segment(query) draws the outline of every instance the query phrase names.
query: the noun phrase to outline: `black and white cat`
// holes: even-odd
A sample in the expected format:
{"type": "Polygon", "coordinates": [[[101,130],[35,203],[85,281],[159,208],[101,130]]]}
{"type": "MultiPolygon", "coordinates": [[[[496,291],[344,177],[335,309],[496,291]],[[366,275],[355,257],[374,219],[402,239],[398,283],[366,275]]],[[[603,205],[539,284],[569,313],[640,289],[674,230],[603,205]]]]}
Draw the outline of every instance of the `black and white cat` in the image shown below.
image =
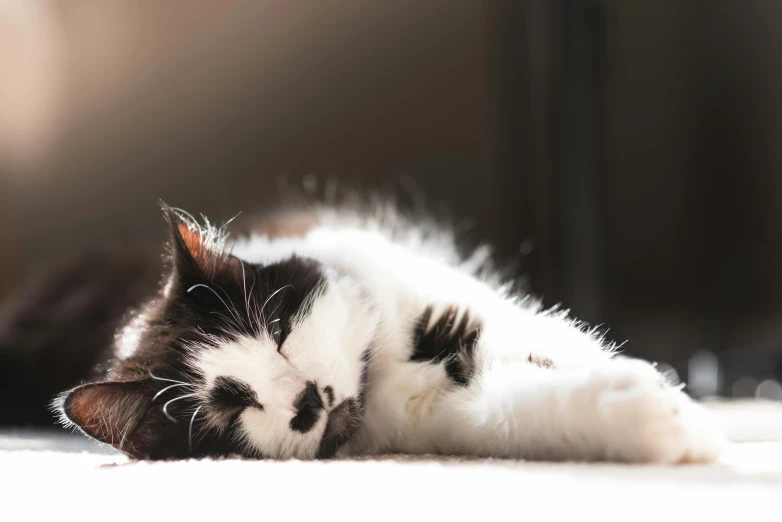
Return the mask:
{"type": "Polygon", "coordinates": [[[113,358],[101,379],[78,386],[61,395],[55,403],[63,422],[136,458],[160,459],[236,455],[257,458],[321,458],[394,452],[455,454],[505,458],[603,460],[670,463],[710,461],[718,457],[723,438],[713,419],[678,388],[669,386],[651,364],[616,355],[594,332],[559,310],[544,310],[536,300],[513,293],[487,269],[481,251],[468,258],[459,257],[450,232],[407,220],[391,210],[374,214],[319,205],[273,216],[245,236],[229,239],[223,229],[200,223],[185,212],[163,206],[170,229],[170,264],[160,289],[129,321],[116,337],[113,358]]]}

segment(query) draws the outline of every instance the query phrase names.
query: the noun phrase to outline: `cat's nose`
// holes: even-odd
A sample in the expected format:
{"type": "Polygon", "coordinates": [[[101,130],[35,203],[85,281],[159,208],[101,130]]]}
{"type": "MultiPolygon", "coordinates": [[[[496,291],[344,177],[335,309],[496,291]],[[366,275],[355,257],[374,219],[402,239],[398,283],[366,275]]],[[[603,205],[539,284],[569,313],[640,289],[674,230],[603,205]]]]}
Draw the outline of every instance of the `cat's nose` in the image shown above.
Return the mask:
{"type": "Polygon", "coordinates": [[[319,393],[316,384],[310,380],[307,384],[306,389],[298,396],[294,405],[297,412],[300,412],[306,410],[314,410],[316,411],[322,409],[324,405],[319,393]]]}

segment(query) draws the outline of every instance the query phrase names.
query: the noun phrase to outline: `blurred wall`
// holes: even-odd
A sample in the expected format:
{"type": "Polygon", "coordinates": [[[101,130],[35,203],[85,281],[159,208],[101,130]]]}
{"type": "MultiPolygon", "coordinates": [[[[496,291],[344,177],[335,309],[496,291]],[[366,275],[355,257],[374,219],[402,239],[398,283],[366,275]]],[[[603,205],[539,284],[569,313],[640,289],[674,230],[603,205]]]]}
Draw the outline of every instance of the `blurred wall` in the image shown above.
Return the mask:
{"type": "Polygon", "coordinates": [[[503,259],[517,259],[535,291],[550,304],[564,302],[581,318],[610,327],[609,338],[624,341],[628,353],[680,363],[703,348],[737,362],[732,379],[746,371],[760,378],[774,366],[761,353],[782,353],[782,295],[779,173],[782,130],[780,4],[762,1],[690,0],[675,2],[621,2],[617,0],[464,0],[285,2],[262,1],[194,2],[96,0],[6,0],[0,9],[0,114],[0,264],[0,292],[46,261],[93,246],[160,240],[163,225],[155,204],[158,198],[219,220],[263,207],[287,192],[333,180],[368,189],[398,188],[416,198],[425,193],[430,209],[446,203],[457,220],[474,223],[471,236],[495,244],[503,259]]]}
{"type": "Polygon", "coordinates": [[[176,1],[75,0],[40,4],[63,45],[59,65],[62,72],[55,136],[33,153],[39,155],[6,167],[6,219],[10,245],[8,260],[18,273],[52,255],[101,244],[140,241],[163,230],[156,199],[224,220],[240,211],[251,212],[276,199],[287,186],[300,190],[302,177],[312,174],[321,185],[328,179],[371,190],[395,183],[416,192],[415,183],[436,203],[446,203],[461,217],[480,215],[481,232],[494,241],[500,238],[495,202],[499,196],[494,160],[496,140],[485,5],[479,2],[369,2],[349,0],[326,2],[287,2],[269,1],[189,2],[186,10],[176,1]]]}
{"type": "Polygon", "coordinates": [[[600,2],[602,38],[598,68],[595,131],[598,149],[599,205],[604,233],[604,314],[611,317],[622,316],[626,335],[649,356],[659,349],[684,354],[699,348],[720,351],[761,345],[782,354],[782,298],[782,222],[780,215],[782,168],[782,4],[775,2],[690,1],[673,3],[600,2]]]}

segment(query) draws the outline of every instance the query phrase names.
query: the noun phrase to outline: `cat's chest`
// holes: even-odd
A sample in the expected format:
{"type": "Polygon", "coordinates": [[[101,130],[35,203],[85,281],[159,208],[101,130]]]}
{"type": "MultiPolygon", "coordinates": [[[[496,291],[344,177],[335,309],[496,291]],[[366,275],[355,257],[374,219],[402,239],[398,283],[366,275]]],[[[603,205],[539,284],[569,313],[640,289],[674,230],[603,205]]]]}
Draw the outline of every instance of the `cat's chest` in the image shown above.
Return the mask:
{"type": "Polygon", "coordinates": [[[476,345],[480,331],[480,323],[467,311],[451,306],[432,306],[425,307],[409,324],[408,331],[385,335],[386,343],[377,343],[369,366],[367,388],[364,404],[363,427],[361,435],[352,445],[354,450],[363,452],[392,451],[401,447],[409,449],[419,435],[416,427],[432,406],[449,389],[468,386],[476,368],[476,345]]]}
{"type": "Polygon", "coordinates": [[[417,437],[416,425],[421,417],[425,416],[445,387],[453,386],[453,382],[441,364],[404,360],[386,360],[372,367],[369,372],[362,419],[362,428],[358,436],[345,447],[346,454],[361,454],[399,451],[403,448],[410,449],[412,440],[417,437]]]}

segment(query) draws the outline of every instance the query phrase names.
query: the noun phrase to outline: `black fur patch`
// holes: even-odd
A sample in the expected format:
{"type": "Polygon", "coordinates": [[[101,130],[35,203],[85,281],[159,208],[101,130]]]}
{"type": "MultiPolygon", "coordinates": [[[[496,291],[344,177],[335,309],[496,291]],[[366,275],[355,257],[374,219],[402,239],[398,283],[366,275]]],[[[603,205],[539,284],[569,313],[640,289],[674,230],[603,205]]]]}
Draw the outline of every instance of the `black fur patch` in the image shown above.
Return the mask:
{"type": "Polygon", "coordinates": [[[552,360],[546,357],[536,356],[530,353],[528,357],[528,362],[536,365],[541,368],[550,369],[556,368],[552,360]]]}
{"type": "Polygon", "coordinates": [[[324,388],[324,393],[326,394],[328,402],[328,406],[331,407],[333,406],[335,399],[334,391],[333,390],[332,386],[329,385],[324,388]]]}
{"type": "Polygon", "coordinates": [[[427,328],[432,320],[434,309],[431,305],[421,314],[413,331],[413,350],[410,361],[421,362],[442,363],[448,376],[456,383],[462,385],[468,385],[473,372],[473,355],[474,347],[480,333],[480,327],[472,324],[468,313],[464,313],[457,325],[458,309],[454,306],[447,308],[431,327],[427,328]]]}
{"type": "Polygon", "coordinates": [[[216,378],[214,383],[210,391],[210,401],[218,407],[223,407],[229,409],[242,409],[248,407],[257,407],[262,409],[264,407],[257,401],[257,395],[248,384],[231,377],[220,376],[216,378]]]}
{"type": "Polygon", "coordinates": [[[295,431],[302,433],[307,433],[312,429],[318,420],[320,411],[323,409],[323,403],[315,384],[310,382],[302,393],[298,396],[295,406],[298,412],[290,422],[290,428],[295,431]]]}
{"type": "Polygon", "coordinates": [[[325,459],[333,457],[339,449],[357,433],[360,428],[360,421],[361,409],[358,403],[355,399],[350,398],[344,401],[331,412],[328,419],[326,429],[318,451],[318,458],[325,459]]]}

